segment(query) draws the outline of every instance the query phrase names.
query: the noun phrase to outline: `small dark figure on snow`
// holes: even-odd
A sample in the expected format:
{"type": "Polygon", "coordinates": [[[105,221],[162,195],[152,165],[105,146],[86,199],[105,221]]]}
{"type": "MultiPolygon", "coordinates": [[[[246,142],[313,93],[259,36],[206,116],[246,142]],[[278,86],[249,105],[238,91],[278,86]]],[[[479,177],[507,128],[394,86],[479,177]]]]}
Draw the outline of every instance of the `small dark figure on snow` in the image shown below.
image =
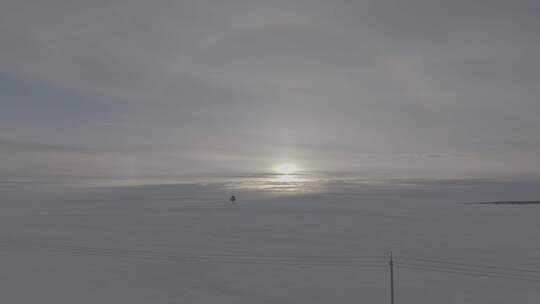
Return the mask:
{"type": "Polygon", "coordinates": [[[232,197],[231,195],[230,202],[235,202],[236,201],[236,197],[233,195],[232,197]]]}

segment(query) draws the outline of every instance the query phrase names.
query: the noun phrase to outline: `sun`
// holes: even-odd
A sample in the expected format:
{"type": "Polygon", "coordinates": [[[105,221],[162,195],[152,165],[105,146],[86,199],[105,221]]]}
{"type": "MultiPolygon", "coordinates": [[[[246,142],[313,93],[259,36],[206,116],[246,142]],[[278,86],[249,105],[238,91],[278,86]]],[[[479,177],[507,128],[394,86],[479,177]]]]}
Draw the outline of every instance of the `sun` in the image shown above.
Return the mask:
{"type": "Polygon", "coordinates": [[[279,174],[285,175],[289,175],[297,173],[299,171],[299,167],[295,164],[291,163],[284,163],[277,165],[274,169],[274,171],[279,174]]]}

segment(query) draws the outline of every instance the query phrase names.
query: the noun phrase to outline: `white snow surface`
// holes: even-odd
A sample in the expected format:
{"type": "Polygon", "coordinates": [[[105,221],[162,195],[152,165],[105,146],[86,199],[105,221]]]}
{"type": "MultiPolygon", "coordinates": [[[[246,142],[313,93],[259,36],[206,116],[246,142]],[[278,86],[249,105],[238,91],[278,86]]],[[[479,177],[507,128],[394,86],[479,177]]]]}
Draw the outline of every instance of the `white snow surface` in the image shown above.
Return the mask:
{"type": "Polygon", "coordinates": [[[401,268],[398,260],[403,257],[527,269],[540,272],[540,205],[470,205],[450,200],[397,198],[387,199],[338,194],[254,197],[238,195],[237,203],[230,203],[227,195],[200,187],[194,192],[183,186],[171,192],[171,186],[129,190],[74,192],[67,194],[56,194],[5,196],[0,202],[0,303],[130,303],[229,303],[233,304],[276,303],[389,303],[389,268],[385,260],[391,250],[396,258],[396,303],[473,303],[477,304],[540,303],[540,282],[413,270],[401,268]],[[353,257],[376,256],[379,267],[368,267],[361,263],[352,263],[353,257]]]}

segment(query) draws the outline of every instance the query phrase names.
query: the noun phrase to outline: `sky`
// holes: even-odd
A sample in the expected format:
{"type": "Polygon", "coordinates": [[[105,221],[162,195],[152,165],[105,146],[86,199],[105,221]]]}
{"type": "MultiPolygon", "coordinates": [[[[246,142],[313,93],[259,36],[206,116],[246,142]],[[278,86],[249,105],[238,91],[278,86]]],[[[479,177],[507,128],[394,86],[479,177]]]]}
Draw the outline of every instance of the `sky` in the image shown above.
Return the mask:
{"type": "Polygon", "coordinates": [[[0,180],[4,183],[33,183],[100,182],[115,184],[125,182],[156,183],[186,180],[208,181],[221,178],[265,175],[280,163],[295,163],[303,172],[367,180],[391,179],[454,180],[480,179],[499,180],[536,180],[540,175],[540,36],[540,2],[533,0],[305,0],[156,0],[152,1],[132,0],[85,1],[79,0],[3,0],[0,4],[0,180]]]}

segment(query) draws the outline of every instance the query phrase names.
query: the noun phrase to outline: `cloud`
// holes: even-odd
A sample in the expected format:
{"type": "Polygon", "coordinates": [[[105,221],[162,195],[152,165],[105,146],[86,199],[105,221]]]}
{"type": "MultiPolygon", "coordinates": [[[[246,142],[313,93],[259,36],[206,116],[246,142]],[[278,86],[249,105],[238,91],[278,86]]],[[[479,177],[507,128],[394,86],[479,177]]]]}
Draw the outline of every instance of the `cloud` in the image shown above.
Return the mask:
{"type": "Polygon", "coordinates": [[[42,2],[7,0],[0,3],[0,95],[2,139],[17,139],[18,144],[3,142],[2,176],[82,176],[96,179],[109,177],[166,178],[188,175],[228,175],[263,172],[277,162],[291,159],[314,171],[353,171],[361,175],[449,177],[539,175],[538,94],[540,42],[536,39],[540,9],[538,1],[430,1],[426,0],[400,1],[304,0],[288,1],[169,1],[79,1],[49,0],[42,2]]]}

